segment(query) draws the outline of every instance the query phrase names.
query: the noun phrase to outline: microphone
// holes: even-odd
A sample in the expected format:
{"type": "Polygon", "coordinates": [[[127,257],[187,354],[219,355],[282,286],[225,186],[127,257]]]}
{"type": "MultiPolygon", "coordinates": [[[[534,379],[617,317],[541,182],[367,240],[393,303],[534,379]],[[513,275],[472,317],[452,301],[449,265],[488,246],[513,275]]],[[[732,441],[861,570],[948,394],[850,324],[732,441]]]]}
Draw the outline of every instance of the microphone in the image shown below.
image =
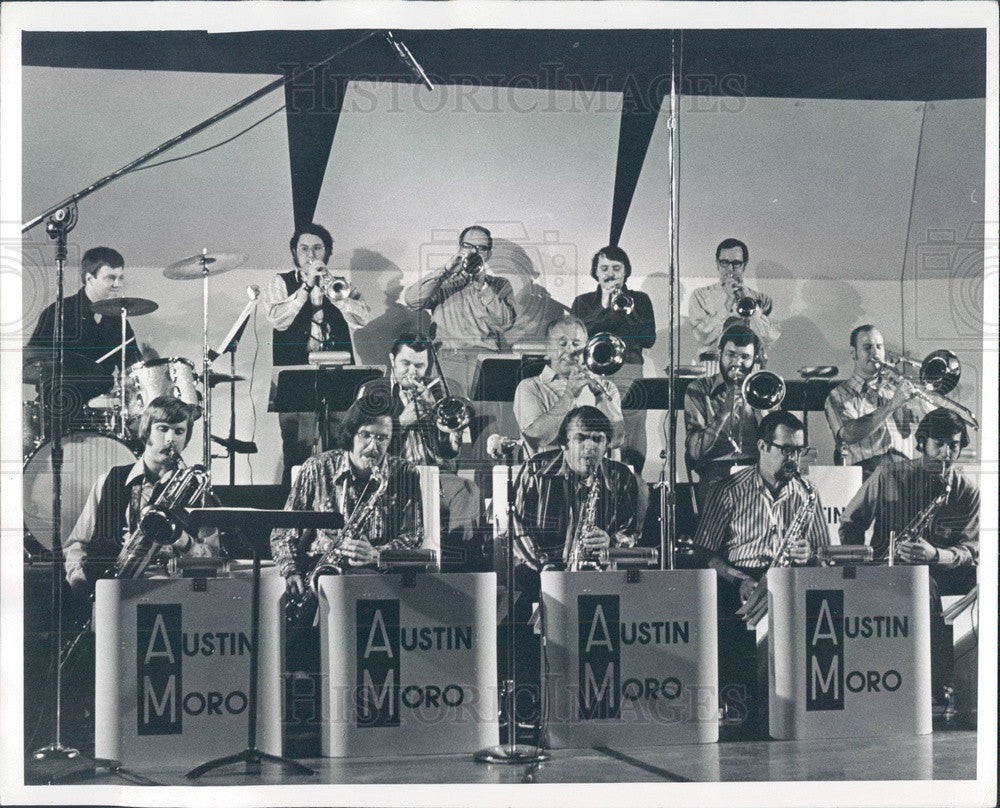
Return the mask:
{"type": "Polygon", "coordinates": [[[837,366],[807,366],[799,369],[798,373],[805,379],[818,378],[830,378],[834,377],[838,374],[839,370],[837,366]]]}
{"type": "Polygon", "coordinates": [[[413,56],[405,44],[394,37],[392,31],[385,31],[386,38],[395,50],[400,60],[408,69],[418,81],[422,83],[428,90],[434,90],[433,85],[422,68],[413,56]]]}
{"type": "Polygon", "coordinates": [[[494,434],[489,436],[486,447],[487,453],[493,460],[499,460],[503,457],[508,457],[512,456],[519,446],[520,441],[499,435],[500,434],[494,434]]]}

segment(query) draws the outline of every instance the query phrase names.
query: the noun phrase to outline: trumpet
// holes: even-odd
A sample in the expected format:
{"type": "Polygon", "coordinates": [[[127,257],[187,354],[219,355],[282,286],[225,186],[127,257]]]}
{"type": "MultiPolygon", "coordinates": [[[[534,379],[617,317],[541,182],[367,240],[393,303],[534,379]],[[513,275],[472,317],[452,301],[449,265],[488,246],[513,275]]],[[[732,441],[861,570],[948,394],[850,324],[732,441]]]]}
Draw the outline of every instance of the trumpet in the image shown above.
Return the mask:
{"type": "Polygon", "coordinates": [[[746,290],[743,285],[741,277],[737,274],[735,270],[731,270],[729,276],[730,285],[736,302],[735,307],[735,311],[738,316],[745,319],[749,319],[755,315],[760,307],[759,301],[755,298],[746,294],[746,290]]]}
{"type": "Polygon", "coordinates": [[[630,315],[633,311],[635,305],[634,298],[623,291],[621,287],[618,287],[612,291],[610,298],[610,306],[613,311],[626,315],[630,315]]]}
{"type": "Polygon", "coordinates": [[[325,271],[319,281],[319,286],[323,293],[334,301],[340,301],[346,299],[350,294],[351,287],[346,278],[339,276],[334,276],[325,271]]]}
{"type": "Polygon", "coordinates": [[[915,361],[907,357],[887,353],[885,362],[873,359],[879,385],[886,379],[896,384],[905,379],[913,384],[917,396],[933,406],[947,409],[957,414],[970,426],[978,430],[980,425],[974,414],[967,408],[947,396],[958,384],[961,374],[961,365],[956,354],[946,349],[940,349],[930,353],[919,365],[919,381],[915,383],[906,377],[897,366],[901,364],[917,365],[915,361]]]}

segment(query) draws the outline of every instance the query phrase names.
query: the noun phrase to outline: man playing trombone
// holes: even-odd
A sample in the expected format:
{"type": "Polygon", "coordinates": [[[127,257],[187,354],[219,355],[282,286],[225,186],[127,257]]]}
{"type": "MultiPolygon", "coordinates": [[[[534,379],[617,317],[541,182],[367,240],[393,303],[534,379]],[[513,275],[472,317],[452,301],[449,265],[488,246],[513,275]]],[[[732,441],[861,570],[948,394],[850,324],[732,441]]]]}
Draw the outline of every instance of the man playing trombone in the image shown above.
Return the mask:
{"type": "Polygon", "coordinates": [[[582,359],[587,342],[587,332],[582,320],[567,316],[550,322],[546,330],[546,366],[538,376],[522,379],[517,385],[513,404],[515,418],[530,454],[558,447],[557,437],[564,418],[573,409],[585,404],[594,406],[606,416],[612,428],[608,448],[613,449],[621,444],[624,425],[619,390],[612,382],[595,374],[584,366],[582,359]]]}
{"type": "Polygon", "coordinates": [[[759,358],[760,342],[756,333],[746,326],[734,323],[722,335],[719,343],[720,367],[716,374],[694,380],[686,387],[684,407],[686,437],[685,442],[685,457],[688,468],[698,474],[697,498],[700,506],[704,507],[710,486],[727,476],[732,465],[751,463],[757,458],[757,425],[764,415],[764,410],[753,408],[743,395],[742,386],[759,358]]]}
{"type": "Polygon", "coordinates": [[[711,554],[707,564],[718,574],[720,697],[728,721],[737,724],[756,713],[756,640],[736,612],[750,598],[764,573],[773,565],[809,563],[819,548],[829,544],[828,531],[819,496],[800,477],[799,461],[808,449],[804,444],[804,426],[791,412],[778,410],[765,416],[758,425],[757,464],[739,471],[711,488],[693,544],[711,554]]]}
{"type": "Polygon", "coordinates": [[[882,462],[892,458],[908,458],[914,456],[915,428],[921,417],[931,410],[931,406],[918,397],[918,391],[912,382],[895,374],[886,374],[886,353],[882,334],[874,325],[866,324],[854,328],[850,336],[851,355],[854,365],[852,377],[831,390],[825,405],[826,418],[846,464],[859,465],[866,480],[882,462]]]}

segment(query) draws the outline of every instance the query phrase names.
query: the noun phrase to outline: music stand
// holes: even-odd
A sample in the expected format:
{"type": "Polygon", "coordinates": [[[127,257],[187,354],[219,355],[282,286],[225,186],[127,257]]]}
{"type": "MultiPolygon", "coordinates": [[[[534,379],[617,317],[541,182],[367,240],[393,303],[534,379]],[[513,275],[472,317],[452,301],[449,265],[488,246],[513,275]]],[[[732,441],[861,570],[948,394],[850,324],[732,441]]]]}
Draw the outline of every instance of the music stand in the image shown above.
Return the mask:
{"type": "Polygon", "coordinates": [[[203,527],[232,528],[242,535],[242,542],[250,547],[253,560],[251,606],[250,681],[248,693],[248,722],[247,747],[238,753],[213,759],[194,768],[186,774],[186,779],[195,779],[211,770],[235,763],[244,762],[246,774],[259,774],[262,761],[277,763],[292,769],[296,773],[310,775],[317,773],[312,769],[291,759],[260,751],[256,746],[258,657],[260,597],[260,548],[274,528],[291,528],[338,529],[344,526],[344,516],[337,512],[309,512],[244,508],[198,508],[187,510],[187,518],[193,530],[203,527]]]}
{"type": "Polygon", "coordinates": [[[269,411],[282,413],[289,412],[314,412],[323,425],[320,434],[322,451],[328,450],[327,424],[330,412],[342,412],[347,410],[354,401],[361,386],[371,380],[383,377],[384,369],[377,366],[350,366],[336,365],[327,367],[308,365],[276,369],[276,387],[273,398],[268,407],[269,411]]]}
{"type": "Polygon", "coordinates": [[[496,402],[513,402],[516,387],[521,380],[539,375],[546,364],[544,358],[533,354],[527,354],[523,356],[511,355],[487,355],[479,358],[473,380],[471,397],[473,401],[496,402]]]}

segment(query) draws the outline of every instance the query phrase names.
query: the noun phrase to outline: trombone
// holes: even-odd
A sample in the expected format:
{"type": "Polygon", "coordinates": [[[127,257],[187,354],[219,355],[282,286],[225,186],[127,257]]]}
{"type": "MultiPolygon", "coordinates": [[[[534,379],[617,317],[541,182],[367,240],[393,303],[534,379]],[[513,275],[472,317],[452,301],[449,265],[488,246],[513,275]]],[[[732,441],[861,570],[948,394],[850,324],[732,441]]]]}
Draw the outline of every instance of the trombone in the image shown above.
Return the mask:
{"type": "Polygon", "coordinates": [[[947,409],[955,413],[974,429],[979,429],[979,424],[974,414],[967,408],[947,396],[958,384],[961,374],[961,365],[956,353],[946,349],[939,349],[929,354],[919,365],[919,382],[907,378],[897,366],[904,364],[916,366],[916,361],[908,357],[887,352],[885,362],[873,360],[879,380],[887,379],[896,384],[905,379],[913,384],[918,397],[935,407],[947,409]]]}
{"type": "Polygon", "coordinates": [[[784,400],[787,389],[784,380],[775,373],[764,370],[758,370],[748,374],[740,384],[735,385],[732,391],[733,399],[730,420],[729,440],[738,454],[743,452],[740,442],[742,432],[743,402],[757,410],[770,410],[780,405],[784,400]]]}

